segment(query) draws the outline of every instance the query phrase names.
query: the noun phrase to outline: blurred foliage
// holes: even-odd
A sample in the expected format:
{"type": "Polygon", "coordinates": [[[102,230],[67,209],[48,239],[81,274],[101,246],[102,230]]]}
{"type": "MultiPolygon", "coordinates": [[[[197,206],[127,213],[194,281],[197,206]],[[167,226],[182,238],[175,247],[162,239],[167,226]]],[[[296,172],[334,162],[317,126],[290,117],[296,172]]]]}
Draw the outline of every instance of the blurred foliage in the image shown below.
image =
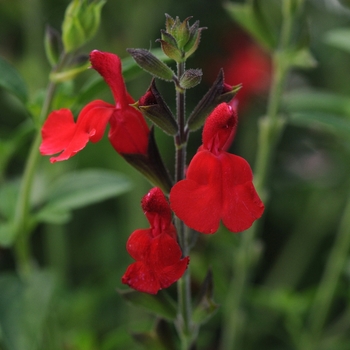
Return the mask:
{"type": "MultiPolygon", "coordinates": [[[[252,283],[244,298],[244,309],[242,313],[242,341],[240,349],[296,349],[310,304],[319,283],[339,226],[346,200],[349,196],[350,150],[349,40],[350,11],[335,0],[307,0],[302,17],[307,19],[307,44],[317,65],[305,72],[297,69],[290,74],[283,102],[283,111],[289,120],[278,147],[270,183],[270,199],[256,244],[257,268],[251,278],[252,283]]],[[[76,176],[90,168],[102,168],[122,173],[134,184],[130,191],[112,199],[82,208],[72,203],[73,219],[61,226],[49,220],[37,227],[31,241],[36,261],[44,269],[25,284],[13,275],[15,264],[12,251],[6,247],[0,248],[0,345],[9,350],[46,349],[92,350],[141,349],[130,334],[153,330],[155,319],[144,310],[127,304],[115,290],[123,288],[120,279],[130,261],[125,249],[125,243],[132,230],[147,226],[139,204],[141,197],[149,188],[149,184],[115,153],[105,137],[101,142],[87,146],[85,150],[68,162],[51,165],[47,158],[41,159],[33,196],[42,196],[44,180],[50,182],[69,172],[76,176]],[[28,303],[28,298],[34,295],[35,304],[28,303]]],[[[10,64],[20,72],[28,91],[17,90],[15,78],[0,86],[0,188],[0,206],[11,201],[11,189],[2,185],[7,181],[15,182],[22,173],[33,126],[25,124],[17,129],[29,116],[22,103],[28,96],[30,109],[34,113],[42,103],[50,69],[45,57],[44,36],[46,24],[59,31],[68,0],[2,0],[0,4],[0,65],[10,64]],[[5,89],[18,92],[13,96],[5,89]]],[[[94,49],[113,52],[124,58],[128,47],[158,48],[156,41],[164,24],[164,13],[183,18],[193,16],[210,29],[202,32],[201,44],[189,65],[203,70],[203,83],[188,92],[189,112],[206,92],[221,66],[227,67],[241,48],[234,43],[242,31],[225,10],[222,1],[200,0],[130,0],[126,1],[107,1],[102,10],[101,26],[96,36],[81,49],[82,54],[94,49]]],[[[209,268],[213,271],[214,297],[217,304],[223,304],[228,290],[228,282],[232,277],[232,262],[244,234],[234,235],[222,229],[214,236],[200,236],[191,256],[194,292],[198,293],[209,268]]],[[[348,257],[337,288],[321,350],[350,349],[350,261],[348,257]]],[[[245,157],[253,164],[256,150],[257,120],[265,111],[267,95],[265,91],[251,96],[249,102],[240,113],[240,123],[232,151],[245,157]]],[[[220,339],[222,310],[220,306],[215,316],[200,330],[198,349],[215,350],[220,339]]],[[[77,101],[76,110],[90,98],[80,95],[81,101],[71,99],[95,74],[88,71],[79,76],[75,85],[66,82],[54,105],[69,107],[77,101]]],[[[173,139],[156,131],[156,137],[166,164],[173,170],[173,139]]],[[[129,91],[136,99],[145,92],[150,82],[150,77],[144,74],[128,82],[129,91]]],[[[199,133],[193,135],[190,142],[189,157],[196,151],[200,141],[199,133]]],[[[161,91],[173,109],[173,91],[161,91]]],[[[112,101],[108,89],[104,88],[96,96],[112,101]]],[[[169,293],[175,295],[176,287],[172,286],[169,293]]],[[[159,82],[159,90],[166,86],[159,82]]]]}

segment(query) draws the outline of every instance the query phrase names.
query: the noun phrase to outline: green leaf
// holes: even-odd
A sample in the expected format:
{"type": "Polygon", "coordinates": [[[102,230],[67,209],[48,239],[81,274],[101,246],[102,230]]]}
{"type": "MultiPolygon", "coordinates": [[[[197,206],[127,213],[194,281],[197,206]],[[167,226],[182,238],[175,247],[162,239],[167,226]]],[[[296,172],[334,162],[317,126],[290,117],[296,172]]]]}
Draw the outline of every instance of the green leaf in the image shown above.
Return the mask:
{"type": "Polygon", "coordinates": [[[15,238],[15,236],[12,224],[8,222],[0,222],[0,246],[3,247],[10,247],[12,244],[15,238]]]}
{"type": "Polygon", "coordinates": [[[0,57],[0,87],[4,88],[4,89],[18,97],[21,102],[26,103],[28,98],[27,89],[25,83],[20,75],[16,69],[8,62],[4,59],[0,57]]]}
{"type": "Polygon", "coordinates": [[[47,203],[37,214],[37,219],[41,221],[58,223],[59,222],[64,222],[69,219],[69,211],[89,205],[127,192],[131,187],[130,181],[123,175],[115,171],[97,170],[90,169],[69,173],[59,178],[48,190],[47,203]]]}
{"type": "Polygon", "coordinates": [[[287,61],[289,61],[289,65],[293,67],[302,68],[303,68],[307,69],[316,67],[317,63],[313,56],[312,55],[309,49],[304,47],[305,48],[302,48],[290,51],[285,51],[283,57],[280,59],[287,61]]]}
{"type": "Polygon", "coordinates": [[[324,39],[327,44],[350,53],[350,29],[348,28],[341,28],[337,29],[334,29],[327,32],[324,39]]]}
{"type": "Polygon", "coordinates": [[[350,137],[350,120],[347,120],[338,116],[325,113],[317,112],[300,112],[291,114],[288,120],[288,123],[303,126],[316,128],[321,128],[328,132],[334,133],[335,135],[342,136],[348,138],[350,137]]]}
{"type": "Polygon", "coordinates": [[[173,320],[176,318],[177,310],[175,303],[165,291],[160,291],[157,295],[153,295],[132,290],[128,290],[124,291],[118,290],[119,294],[127,301],[136,306],[140,306],[148,311],[168,320],[173,320]]]}
{"type": "Polygon", "coordinates": [[[283,99],[283,103],[286,108],[289,112],[305,112],[309,111],[314,112],[318,112],[343,115],[350,119],[350,97],[340,95],[333,93],[322,91],[313,90],[311,91],[303,90],[305,91],[291,92],[285,95],[283,99]]]}
{"type": "Polygon", "coordinates": [[[257,15],[256,6],[253,7],[251,4],[240,4],[227,2],[225,5],[225,8],[230,16],[245,30],[259,43],[264,47],[270,50],[275,47],[276,43],[272,35],[269,31],[268,27],[261,21],[261,17],[257,15]]]}
{"type": "Polygon", "coordinates": [[[54,288],[54,280],[52,275],[47,272],[35,271],[23,282],[16,276],[8,274],[0,276],[0,325],[2,332],[2,339],[7,349],[16,350],[24,349],[29,350],[36,350],[40,348],[46,318],[49,312],[49,306],[52,296],[54,288]]]}

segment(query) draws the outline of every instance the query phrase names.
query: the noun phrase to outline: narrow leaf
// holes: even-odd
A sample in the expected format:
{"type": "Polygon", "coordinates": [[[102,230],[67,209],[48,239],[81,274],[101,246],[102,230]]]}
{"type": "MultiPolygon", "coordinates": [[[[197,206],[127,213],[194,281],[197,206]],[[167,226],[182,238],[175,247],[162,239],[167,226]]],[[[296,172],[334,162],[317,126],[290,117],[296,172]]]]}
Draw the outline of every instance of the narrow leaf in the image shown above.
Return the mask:
{"type": "Polygon", "coordinates": [[[330,45],[337,48],[347,52],[350,53],[350,29],[348,28],[340,28],[338,29],[334,29],[327,32],[325,36],[325,42],[330,45]]]}
{"type": "Polygon", "coordinates": [[[4,88],[4,89],[18,97],[21,102],[26,103],[28,98],[27,93],[27,88],[22,78],[16,69],[9,63],[4,59],[0,57],[0,87],[4,88]]]}

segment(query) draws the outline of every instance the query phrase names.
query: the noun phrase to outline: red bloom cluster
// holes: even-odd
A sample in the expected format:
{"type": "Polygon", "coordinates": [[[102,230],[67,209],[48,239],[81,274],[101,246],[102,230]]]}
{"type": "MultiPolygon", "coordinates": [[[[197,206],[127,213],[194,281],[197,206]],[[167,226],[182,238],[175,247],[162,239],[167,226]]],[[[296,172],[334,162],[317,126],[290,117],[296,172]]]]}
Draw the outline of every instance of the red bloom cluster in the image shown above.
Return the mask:
{"type": "Polygon", "coordinates": [[[226,152],[233,139],[237,124],[237,115],[234,104],[220,103],[207,119],[204,127],[202,139],[203,143],[189,165],[185,179],[175,184],[172,189],[170,195],[171,207],[177,216],[188,226],[199,232],[208,234],[215,233],[218,229],[221,220],[228,229],[233,232],[239,232],[249,228],[256,219],[260,218],[264,210],[264,206],[257,194],[252,182],[253,177],[250,166],[243,158],[226,152]]]}
{"type": "Polygon", "coordinates": [[[177,236],[175,228],[172,222],[172,214],[169,205],[160,189],[156,187],[151,190],[147,195],[143,197],[141,204],[145,214],[150,224],[150,229],[138,229],[132,233],[127,242],[127,252],[137,261],[130,265],[122,278],[122,282],[139,291],[152,294],[156,294],[160,289],[167,288],[181,277],[185,271],[189,262],[189,257],[181,258],[182,255],[181,250],[177,242],[177,236]]]}
{"type": "Polygon", "coordinates": [[[96,50],[91,52],[90,59],[92,66],[104,79],[109,86],[113,94],[115,101],[115,105],[110,104],[101,100],[92,101],[83,108],[79,115],[76,124],[72,112],[68,109],[62,109],[52,112],[47,119],[42,129],[42,136],[43,140],[40,146],[40,152],[44,155],[51,155],[63,152],[57,156],[50,158],[51,162],[67,160],[85,147],[88,141],[97,142],[102,138],[108,121],[110,125],[109,138],[112,145],[117,152],[121,154],[147,154],[149,129],[141,113],[131,106],[134,101],[127,91],[124,82],[121,71],[121,62],[118,56],[111,53],[101,52],[96,50]]]}

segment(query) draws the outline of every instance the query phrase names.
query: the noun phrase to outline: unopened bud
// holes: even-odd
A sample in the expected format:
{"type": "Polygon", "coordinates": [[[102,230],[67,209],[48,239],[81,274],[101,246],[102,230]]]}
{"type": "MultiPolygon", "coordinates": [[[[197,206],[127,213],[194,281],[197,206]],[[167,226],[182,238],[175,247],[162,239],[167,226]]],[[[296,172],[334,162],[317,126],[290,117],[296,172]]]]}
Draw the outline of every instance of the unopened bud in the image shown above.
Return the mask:
{"type": "Polygon", "coordinates": [[[51,66],[53,67],[57,64],[62,51],[63,46],[62,45],[62,41],[59,32],[50,26],[47,26],[45,31],[44,44],[46,56],[51,66]]]}
{"type": "Polygon", "coordinates": [[[144,49],[127,49],[127,51],[133,58],[140,67],[154,76],[161,79],[168,81],[172,81],[175,77],[174,73],[171,68],[161,61],[149,51],[144,49]]]}
{"type": "Polygon", "coordinates": [[[169,108],[160,94],[157,89],[155,84],[155,80],[153,78],[151,85],[145,94],[133,106],[139,110],[143,115],[149,119],[166,133],[170,135],[175,135],[178,130],[178,126],[169,108]]]}
{"type": "Polygon", "coordinates": [[[73,0],[68,6],[66,10],[64,20],[62,26],[62,36],[64,48],[67,53],[77,49],[91,39],[95,34],[100,24],[101,10],[106,1],[107,0],[96,0],[92,1],[84,0],[73,0]]]}
{"type": "Polygon", "coordinates": [[[212,111],[217,105],[223,102],[228,102],[232,100],[241,87],[241,85],[233,86],[229,85],[224,82],[224,77],[223,70],[221,69],[217,78],[211,87],[208,91],[203,97],[190,115],[187,123],[189,130],[194,131],[201,127],[203,125],[206,118],[212,111]]]}
{"type": "Polygon", "coordinates": [[[193,87],[197,85],[201,82],[202,74],[202,70],[200,69],[188,69],[190,70],[186,70],[180,79],[180,84],[181,88],[186,89],[192,88],[193,87]]]}

